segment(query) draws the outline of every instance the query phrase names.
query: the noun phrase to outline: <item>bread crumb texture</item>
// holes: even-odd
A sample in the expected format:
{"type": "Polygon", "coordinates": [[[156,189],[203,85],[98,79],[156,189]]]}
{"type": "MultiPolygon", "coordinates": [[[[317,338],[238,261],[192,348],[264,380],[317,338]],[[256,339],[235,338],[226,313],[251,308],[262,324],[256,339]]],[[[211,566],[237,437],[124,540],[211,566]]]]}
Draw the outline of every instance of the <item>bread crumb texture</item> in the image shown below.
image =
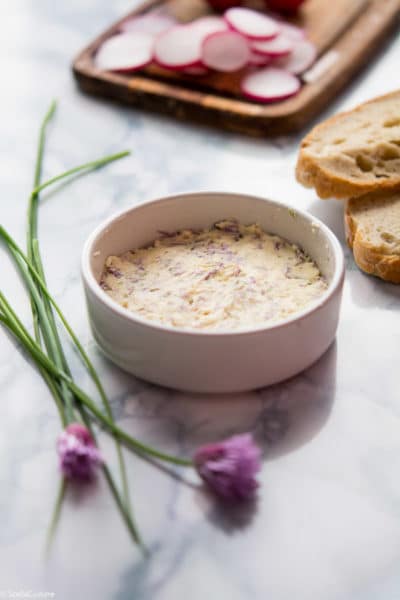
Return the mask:
{"type": "Polygon", "coordinates": [[[296,171],[298,181],[308,187],[314,187],[321,198],[331,197],[344,198],[361,195],[377,189],[400,190],[400,91],[364,104],[349,112],[337,115],[314,128],[302,143],[296,171]]]}
{"type": "Polygon", "coordinates": [[[347,239],[350,246],[353,250],[355,261],[360,268],[368,273],[394,283],[400,283],[400,193],[395,194],[381,193],[372,193],[359,198],[354,198],[348,201],[346,211],[345,220],[347,239]]]}

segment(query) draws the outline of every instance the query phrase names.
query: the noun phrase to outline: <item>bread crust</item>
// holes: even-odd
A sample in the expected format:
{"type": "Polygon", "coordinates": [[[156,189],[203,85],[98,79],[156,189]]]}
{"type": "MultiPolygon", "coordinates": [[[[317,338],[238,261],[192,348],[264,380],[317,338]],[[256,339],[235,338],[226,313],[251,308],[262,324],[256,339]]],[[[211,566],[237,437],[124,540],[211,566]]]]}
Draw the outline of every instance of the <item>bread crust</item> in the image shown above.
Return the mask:
{"type": "Polygon", "coordinates": [[[339,125],[341,120],[345,117],[355,114],[363,110],[366,105],[377,103],[395,98],[400,98],[400,92],[396,91],[373,99],[366,102],[349,111],[340,113],[331,117],[315,127],[311,131],[301,142],[299,155],[296,167],[296,177],[298,181],[306,187],[314,187],[317,193],[320,198],[333,198],[344,199],[352,197],[358,197],[367,193],[377,191],[400,191],[400,175],[397,181],[392,181],[389,179],[381,179],[377,181],[365,182],[367,181],[358,181],[353,178],[347,178],[339,176],[330,170],[320,165],[317,157],[312,156],[307,152],[307,148],[312,142],[315,136],[323,134],[325,130],[339,125]]]}
{"type": "Polygon", "coordinates": [[[391,283],[400,284],[400,255],[384,253],[366,240],[363,236],[356,219],[353,217],[350,206],[350,202],[347,203],[344,219],[347,243],[353,251],[354,258],[356,263],[360,269],[369,274],[373,275],[391,283]]]}

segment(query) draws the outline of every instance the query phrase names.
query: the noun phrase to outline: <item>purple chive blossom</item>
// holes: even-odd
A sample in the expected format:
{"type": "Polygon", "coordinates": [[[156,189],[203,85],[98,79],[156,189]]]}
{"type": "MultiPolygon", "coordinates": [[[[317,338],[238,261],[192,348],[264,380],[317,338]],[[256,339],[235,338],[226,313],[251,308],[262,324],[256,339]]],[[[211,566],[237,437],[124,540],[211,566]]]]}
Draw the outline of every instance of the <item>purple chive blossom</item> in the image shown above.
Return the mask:
{"type": "Polygon", "coordinates": [[[304,263],[306,259],[304,252],[299,248],[295,248],[295,253],[297,260],[296,265],[304,263]]]}
{"type": "Polygon", "coordinates": [[[138,267],[139,270],[144,271],[145,271],[145,267],[143,263],[143,258],[141,257],[137,257],[132,261],[134,265],[138,267]]]}
{"type": "Polygon", "coordinates": [[[103,461],[101,454],[87,428],[78,423],[71,423],[60,435],[57,442],[57,447],[59,458],[60,469],[66,478],[80,480],[89,480],[93,477],[95,470],[103,461]]]}
{"type": "Polygon", "coordinates": [[[254,442],[251,434],[240,434],[218,443],[206,445],[198,449],[194,457],[195,467],[200,476],[211,489],[219,496],[226,500],[235,501],[246,500],[253,497],[258,486],[255,476],[261,467],[260,458],[260,450],[254,442]]]}
{"type": "Polygon", "coordinates": [[[107,273],[112,275],[116,278],[121,278],[122,276],[122,272],[118,269],[115,267],[110,265],[106,267],[106,271],[107,273]]]}
{"type": "Polygon", "coordinates": [[[209,271],[207,275],[204,278],[204,280],[208,280],[212,277],[218,274],[219,270],[220,269],[214,269],[210,271],[209,271]]]}

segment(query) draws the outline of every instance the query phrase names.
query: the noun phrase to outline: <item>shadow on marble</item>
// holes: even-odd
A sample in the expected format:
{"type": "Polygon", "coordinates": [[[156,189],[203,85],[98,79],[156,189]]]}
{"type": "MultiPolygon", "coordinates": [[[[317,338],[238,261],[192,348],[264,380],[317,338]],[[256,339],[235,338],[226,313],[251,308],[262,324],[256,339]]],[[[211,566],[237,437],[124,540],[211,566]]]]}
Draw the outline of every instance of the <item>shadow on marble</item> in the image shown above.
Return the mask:
{"type": "Polygon", "coordinates": [[[337,342],[334,343],[325,354],[312,366],[297,376],[283,383],[265,389],[258,392],[262,399],[263,409],[254,425],[253,431],[256,438],[265,451],[265,459],[270,460],[294,451],[311,441],[325,425],[331,412],[335,396],[336,386],[337,342]]]}
{"type": "Polygon", "coordinates": [[[332,199],[333,200],[315,200],[308,209],[308,212],[315,216],[328,226],[337,237],[342,245],[346,246],[346,239],[344,225],[344,202],[332,199]]]}
{"type": "MultiPolygon", "coordinates": [[[[336,360],[337,350],[335,342],[321,359],[310,368],[299,375],[285,382],[253,393],[261,402],[261,407],[250,429],[264,452],[264,460],[271,461],[283,455],[296,450],[306,444],[318,434],[328,420],[334,400],[336,385],[336,360]]],[[[205,502],[208,506],[208,510],[203,510],[206,517],[213,525],[227,534],[231,535],[250,526],[258,511],[258,502],[257,497],[251,502],[233,505],[222,502],[215,503],[215,499],[210,497],[206,489],[199,487],[196,501],[202,506],[205,502]]],[[[240,395],[232,399],[243,403],[242,410],[244,416],[249,409],[248,405],[240,395]]],[[[226,407],[226,416],[229,417],[229,402],[226,407]]],[[[228,402],[225,397],[221,402],[228,402]]]]}
{"type": "Polygon", "coordinates": [[[101,490],[98,478],[94,478],[87,482],[79,482],[76,486],[74,481],[67,486],[66,491],[66,498],[70,504],[73,508],[78,508],[84,504],[90,505],[99,494],[101,490]]]}
{"type": "Polygon", "coordinates": [[[379,307],[380,309],[392,311],[397,311],[400,299],[400,286],[392,283],[386,282],[376,277],[367,274],[358,269],[354,263],[354,272],[349,273],[347,279],[352,299],[355,304],[361,308],[379,307]]]}
{"type": "Polygon", "coordinates": [[[257,496],[252,499],[245,502],[234,504],[230,504],[216,501],[214,497],[210,499],[210,510],[204,513],[209,522],[219,529],[226,533],[231,535],[245,529],[250,526],[257,515],[259,500],[257,496]]]}
{"type": "Polygon", "coordinates": [[[336,343],[334,343],[323,356],[307,370],[284,382],[252,392],[228,395],[194,394],[184,393],[144,384],[142,391],[124,402],[124,426],[129,432],[135,424],[143,422],[142,430],[145,435],[152,429],[151,436],[168,447],[179,442],[180,452],[189,457],[198,446],[228,437],[242,432],[251,431],[264,450],[266,459],[271,460],[276,457],[292,451],[310,441],[320,430],[328,419],[334,399],[336,384],[336,343]]]}

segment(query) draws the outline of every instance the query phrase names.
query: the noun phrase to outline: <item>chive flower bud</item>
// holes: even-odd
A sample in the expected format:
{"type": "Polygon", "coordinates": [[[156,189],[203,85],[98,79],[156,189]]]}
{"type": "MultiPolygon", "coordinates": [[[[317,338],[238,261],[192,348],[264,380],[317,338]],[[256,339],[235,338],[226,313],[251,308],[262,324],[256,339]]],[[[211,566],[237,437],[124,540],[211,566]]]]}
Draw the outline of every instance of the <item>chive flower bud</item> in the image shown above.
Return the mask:
{"type": "Polygon", "coordinates": [[[260,456],[260,449],[254,442],[251,434],[242,434],[234,436],[223,441],[203,446],[196,451],[194,458],[194,465],[201,478],[216,495],[228,501],[236,501],[247,500],[253,497],[258,486],[255,476],[261,467],[260,456]]]}
{"type": "Polygon", "coordinates": [[[104,461],[100,451],[96,446],[92,436],[86,427],[78,423],[71,423],[60,435],[57,442],[57,449],[59,457],[60,468],[63,474],[67,479],[76,480],[89,480],[93,478],[96,468],[104,461]]]}

